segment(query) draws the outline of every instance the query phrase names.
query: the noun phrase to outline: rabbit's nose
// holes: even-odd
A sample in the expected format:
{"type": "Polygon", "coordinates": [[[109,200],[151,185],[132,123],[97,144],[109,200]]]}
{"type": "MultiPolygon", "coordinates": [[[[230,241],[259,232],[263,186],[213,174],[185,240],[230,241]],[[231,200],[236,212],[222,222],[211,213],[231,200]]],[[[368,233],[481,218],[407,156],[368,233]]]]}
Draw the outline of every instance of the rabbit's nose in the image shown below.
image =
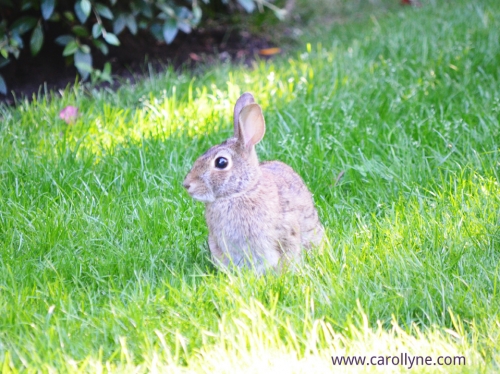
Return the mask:
{"type": "Polygon", "coordinates": [[[183,187],[187,189],[188,191],[190,187],[190,183],[188,181],[184,181],[183,183],[183,187]]]}

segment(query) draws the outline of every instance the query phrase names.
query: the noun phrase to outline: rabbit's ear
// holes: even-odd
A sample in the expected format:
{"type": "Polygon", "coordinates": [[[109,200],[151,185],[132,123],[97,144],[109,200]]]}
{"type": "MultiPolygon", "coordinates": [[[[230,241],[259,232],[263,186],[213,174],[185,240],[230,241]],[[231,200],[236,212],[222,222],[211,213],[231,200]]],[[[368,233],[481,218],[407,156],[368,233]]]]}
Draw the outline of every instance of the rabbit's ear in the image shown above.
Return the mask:
{"type": "Polygon", "coordinates": [[[241,112],[244,107],[250,104],[255,103],[254,97],[250,93],[246,92],[246,93],[242,94],[237,101],[234,108],[234,137],[239,137],[239,117],[241,112]]]}
{"type": "Polygon", "coordinates": [[[244,145],[247,148],[253,147],[255,145],[263,138],[265,131],[265,122],[263,114],[261,109],[258,104],[253,103],[246,106],[242,109],[239,118],[239,134],[238,138],[244,145]]]}

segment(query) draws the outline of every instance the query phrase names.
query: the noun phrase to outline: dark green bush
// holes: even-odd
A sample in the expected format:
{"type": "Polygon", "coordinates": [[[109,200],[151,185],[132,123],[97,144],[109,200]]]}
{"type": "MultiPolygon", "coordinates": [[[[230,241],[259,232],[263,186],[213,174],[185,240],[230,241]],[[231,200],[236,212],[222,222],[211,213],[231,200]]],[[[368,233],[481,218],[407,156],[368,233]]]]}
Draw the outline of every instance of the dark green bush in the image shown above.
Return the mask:
{"type": "MultiPolygon", "coordinates": [[[[13,58],[18,58],[22,48],[29,48],[33,56],[37,55],[45,43],[53,42],[64,46],[62,56],[72,60],[82,79],[86,79],[92,74],[102,80],[110,80],[110,66],[107,62],[102,71],[94,69],[92,54],[98,51],[107,56],[109,45],[118,46],[120,42],[120,34],[126,29],[135,36],[139,30],[147,30],[158,39],[170,44],[180,31],[187,34],[200,23],[202,15],[202,6],[208,6],[211,0],[202,0],[203,4],[198,0],[37,0],[0,0],[0,69],[13,58]],[[56,30],[57,37],[53,40],[45,40],[49,29],[56,30]]],[[[265,0],[221,0],[226,4],[231,1],[250,13],[257,5],[270,7],[281,17],[280,10],[265,0]]],[[[6,94],[7,88],[4,80],[0,73],[0,93],[6,94]]]]}

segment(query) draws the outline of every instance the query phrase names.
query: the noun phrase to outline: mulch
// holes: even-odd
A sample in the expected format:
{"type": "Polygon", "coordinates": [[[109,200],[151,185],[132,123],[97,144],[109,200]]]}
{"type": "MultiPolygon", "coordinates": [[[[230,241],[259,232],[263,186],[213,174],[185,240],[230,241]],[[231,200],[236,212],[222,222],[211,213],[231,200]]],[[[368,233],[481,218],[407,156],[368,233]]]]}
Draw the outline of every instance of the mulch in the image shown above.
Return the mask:
{"type": "MultiPolygon", "coordinates": [[[[172,44],[168,45],[158,41],[148,33],[141,33],[136,36],[126,34],[120,35],[121,47],[111,47],[109,56],[104,56],[98,51],[93,51],[94,67],[101,68],[107,60],[111,62],[113,75],[133,82],[138,77],[143,76],[149,63],[155,71],[160,71],[169,65],[178,68],[183,65],[192,68],[213,63],[217,61],[235,61],[248,64],[258,56],[265,58],[274,55],[276,51],[269,40],[262,36],[257,36],[238,29],[219,26],[212,26],[194,30],[189,34],[180,33],[172,44]]],[[[55,90],[62,89],[75,82],[77,72],[71,61],[66,61],[62,56],[62,47],[48,41],[55,39],[47,35],[44,47],[40,53],[34,58],[25,49],[18,60],[14,60],[0,71],[6,81],[9,92],[8,96],[0,95],[0,101],[12,106],[21,98],[31,99],[34,94],[43,94],[48,90],[55,90]]],[[[123,79],[118,79],[114,81],[122,83],[123,79]]],[[[113,88],[117,88],[118,83],[114,83],[113,88]]]]}

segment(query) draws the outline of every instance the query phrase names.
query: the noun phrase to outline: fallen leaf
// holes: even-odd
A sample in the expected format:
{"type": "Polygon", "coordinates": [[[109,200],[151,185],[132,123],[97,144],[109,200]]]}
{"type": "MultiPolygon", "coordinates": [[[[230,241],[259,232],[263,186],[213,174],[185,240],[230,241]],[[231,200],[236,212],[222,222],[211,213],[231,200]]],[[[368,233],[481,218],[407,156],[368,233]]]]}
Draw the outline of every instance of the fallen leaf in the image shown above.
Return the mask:
{"type": "Polygon", "coordinates": [[[270,48],[260,49],[258,53],[263,56],[270,56],[281,53],[281,49],[276,47],[272,47],[274,48],[270,48]]]}
{"type": "Polygon", "coordinates": [[[201,57],[195,53],[190,53],[189,56],[192,60],[196,61],[200,61],[201,59],[201,57]]]}
{"type": "Polygon", "coordinates": [[[58,116],[68,124],[71,124],[75,122],[77,117],[78,117],[78,108],[70,105],[61,110],[58,116]]]}
{"type": "Polygon", "coordinates": [[[407,5],[419,7],[421,6],[421,3],[417,0],[401,0],[401,5],[407,5]]]}

